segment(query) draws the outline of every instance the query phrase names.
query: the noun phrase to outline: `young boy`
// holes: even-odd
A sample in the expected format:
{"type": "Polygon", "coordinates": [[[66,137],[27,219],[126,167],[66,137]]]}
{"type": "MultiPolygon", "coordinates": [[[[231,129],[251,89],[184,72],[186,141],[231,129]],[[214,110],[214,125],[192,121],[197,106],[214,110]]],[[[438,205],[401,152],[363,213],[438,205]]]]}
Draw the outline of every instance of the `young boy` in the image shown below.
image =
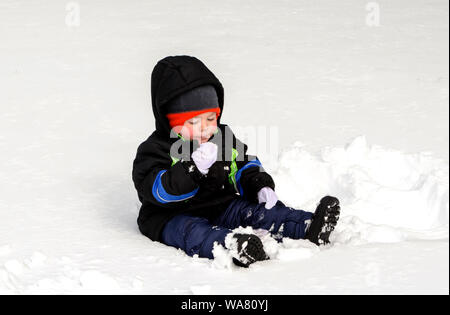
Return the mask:
{"type": "Polygon", "coordinates": [[[170,56],[159,61],[152,72],[151,84],[152,104],[157,129],[139,146],[133,166],[133,180],[142,204],[139,215],[138,224],[140,231],[150,239],[184,250],[188,255],[213,258],[214,244],[220,244],[231,252],[235,265],[246,267],[255,262],[268,259],[261,241],[257,235],[244,233],[235,233],[231,231],[241,226],[267,230],[279,241],[281,236],[296,239],[308,239],[318,245],[327,244],[340,214],[339,200],[329,196],[322,198],[314,214],[288,207],[276,197],[274,180],[263,168],[257,157],[247,154],[247,145],[238,140],[227,125],[220,123],[224,100],[224,91],[222,85],[212,72],[197,58],[188,56],[170,56]]]}

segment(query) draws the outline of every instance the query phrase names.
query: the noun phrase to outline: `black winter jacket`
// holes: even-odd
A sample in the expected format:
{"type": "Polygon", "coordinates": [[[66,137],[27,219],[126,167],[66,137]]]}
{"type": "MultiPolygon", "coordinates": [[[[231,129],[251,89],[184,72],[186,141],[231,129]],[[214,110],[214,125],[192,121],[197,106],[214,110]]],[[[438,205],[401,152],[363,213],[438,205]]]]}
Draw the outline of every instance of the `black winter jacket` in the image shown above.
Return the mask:
{"type": "Polygon", "coordinates": [[[170,56],[159,61],[152,72],[151,87],[153,112],[155,117],[156,130],[138,148],[134,162],[132,176],[139,199],[142,203],[138,219],[138,225],[141,232],[154,241],[160,241],[161,233],[166,223],[175,216],[181,214],[203,217],[212,220],[223,212],[233,200],[241,196],[257,203],[257,192],[263,187],[268,186],[275,190],[275,185],[271,176],[265,172],[256,156],[247,154],[247,145],[238,140],[227,125],[219,123],[223,111],[224,93],[222,85],[210,70],[198,58],[187,56],[170,56]],[[208,83],[215,87],[219,100],[220,113],[216,133],[207,141],[217,143],[219,151],[217,160],[210,168],[208,174],[204,175],[198,170],[189,155],[200,145],[196,140],[186,140],[172,131],[164,111],[165,106],[169,100],[191,89],[208,83]]]}

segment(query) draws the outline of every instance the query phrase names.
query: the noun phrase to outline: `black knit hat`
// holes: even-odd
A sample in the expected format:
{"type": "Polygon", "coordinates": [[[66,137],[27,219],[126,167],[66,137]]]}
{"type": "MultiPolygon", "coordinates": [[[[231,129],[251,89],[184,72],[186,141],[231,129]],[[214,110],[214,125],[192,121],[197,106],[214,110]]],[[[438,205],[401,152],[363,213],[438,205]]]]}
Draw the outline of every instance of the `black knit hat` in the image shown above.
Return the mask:
{"type": "Polygon", "coordinates": [[[167,103],[166,110],[166,114],[173,113],[179,113],[191,111],[197,111],[207,109],[219,108],[219,103],[217,94],[215,88],[211,85],[205,85],[193,89],[186,92],[178,96],[172,100],[167,103]]]}

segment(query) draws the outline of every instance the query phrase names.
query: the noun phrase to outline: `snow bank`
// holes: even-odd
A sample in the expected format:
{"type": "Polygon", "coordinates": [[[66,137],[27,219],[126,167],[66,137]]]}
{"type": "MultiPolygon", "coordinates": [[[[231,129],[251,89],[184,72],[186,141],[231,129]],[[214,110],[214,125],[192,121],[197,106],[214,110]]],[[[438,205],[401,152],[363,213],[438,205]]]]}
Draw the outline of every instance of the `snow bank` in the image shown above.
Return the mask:
{"type": "Polygon", "coordinates": [[[420,230],[426,230],[448,226],[449,214],[449,203],[448,164],[427,153],[408,154],[398,151],[368,145],[365,136],[360,136],[345,147],[328,147],[316,154],[310,153],[298,142],[281,154],[279,168],[273,172],[279,197],[295,208],[313,211],[318,200],[325,194],[336,195],[341,201],[344,227],[354,223],[358,220],[374,225],[382,225],[398,228],[420,230]],[[349,217],[356,218],[352,222],[349,217]]]}

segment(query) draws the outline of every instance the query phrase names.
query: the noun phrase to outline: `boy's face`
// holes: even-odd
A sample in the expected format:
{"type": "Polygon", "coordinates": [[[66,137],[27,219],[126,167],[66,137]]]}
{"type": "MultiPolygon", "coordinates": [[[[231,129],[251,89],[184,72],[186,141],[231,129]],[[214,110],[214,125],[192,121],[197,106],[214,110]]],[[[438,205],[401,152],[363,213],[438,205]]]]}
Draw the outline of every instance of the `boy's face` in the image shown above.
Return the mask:
{"type": "Polygon", "coordinates": [[[217,118],[215,112],[206,112],[190,119],[185,122],[180,132],[183,137],[187,139],[196,140],[201,144],[207,142],[216,130],[217,128],[217,118]]]}

